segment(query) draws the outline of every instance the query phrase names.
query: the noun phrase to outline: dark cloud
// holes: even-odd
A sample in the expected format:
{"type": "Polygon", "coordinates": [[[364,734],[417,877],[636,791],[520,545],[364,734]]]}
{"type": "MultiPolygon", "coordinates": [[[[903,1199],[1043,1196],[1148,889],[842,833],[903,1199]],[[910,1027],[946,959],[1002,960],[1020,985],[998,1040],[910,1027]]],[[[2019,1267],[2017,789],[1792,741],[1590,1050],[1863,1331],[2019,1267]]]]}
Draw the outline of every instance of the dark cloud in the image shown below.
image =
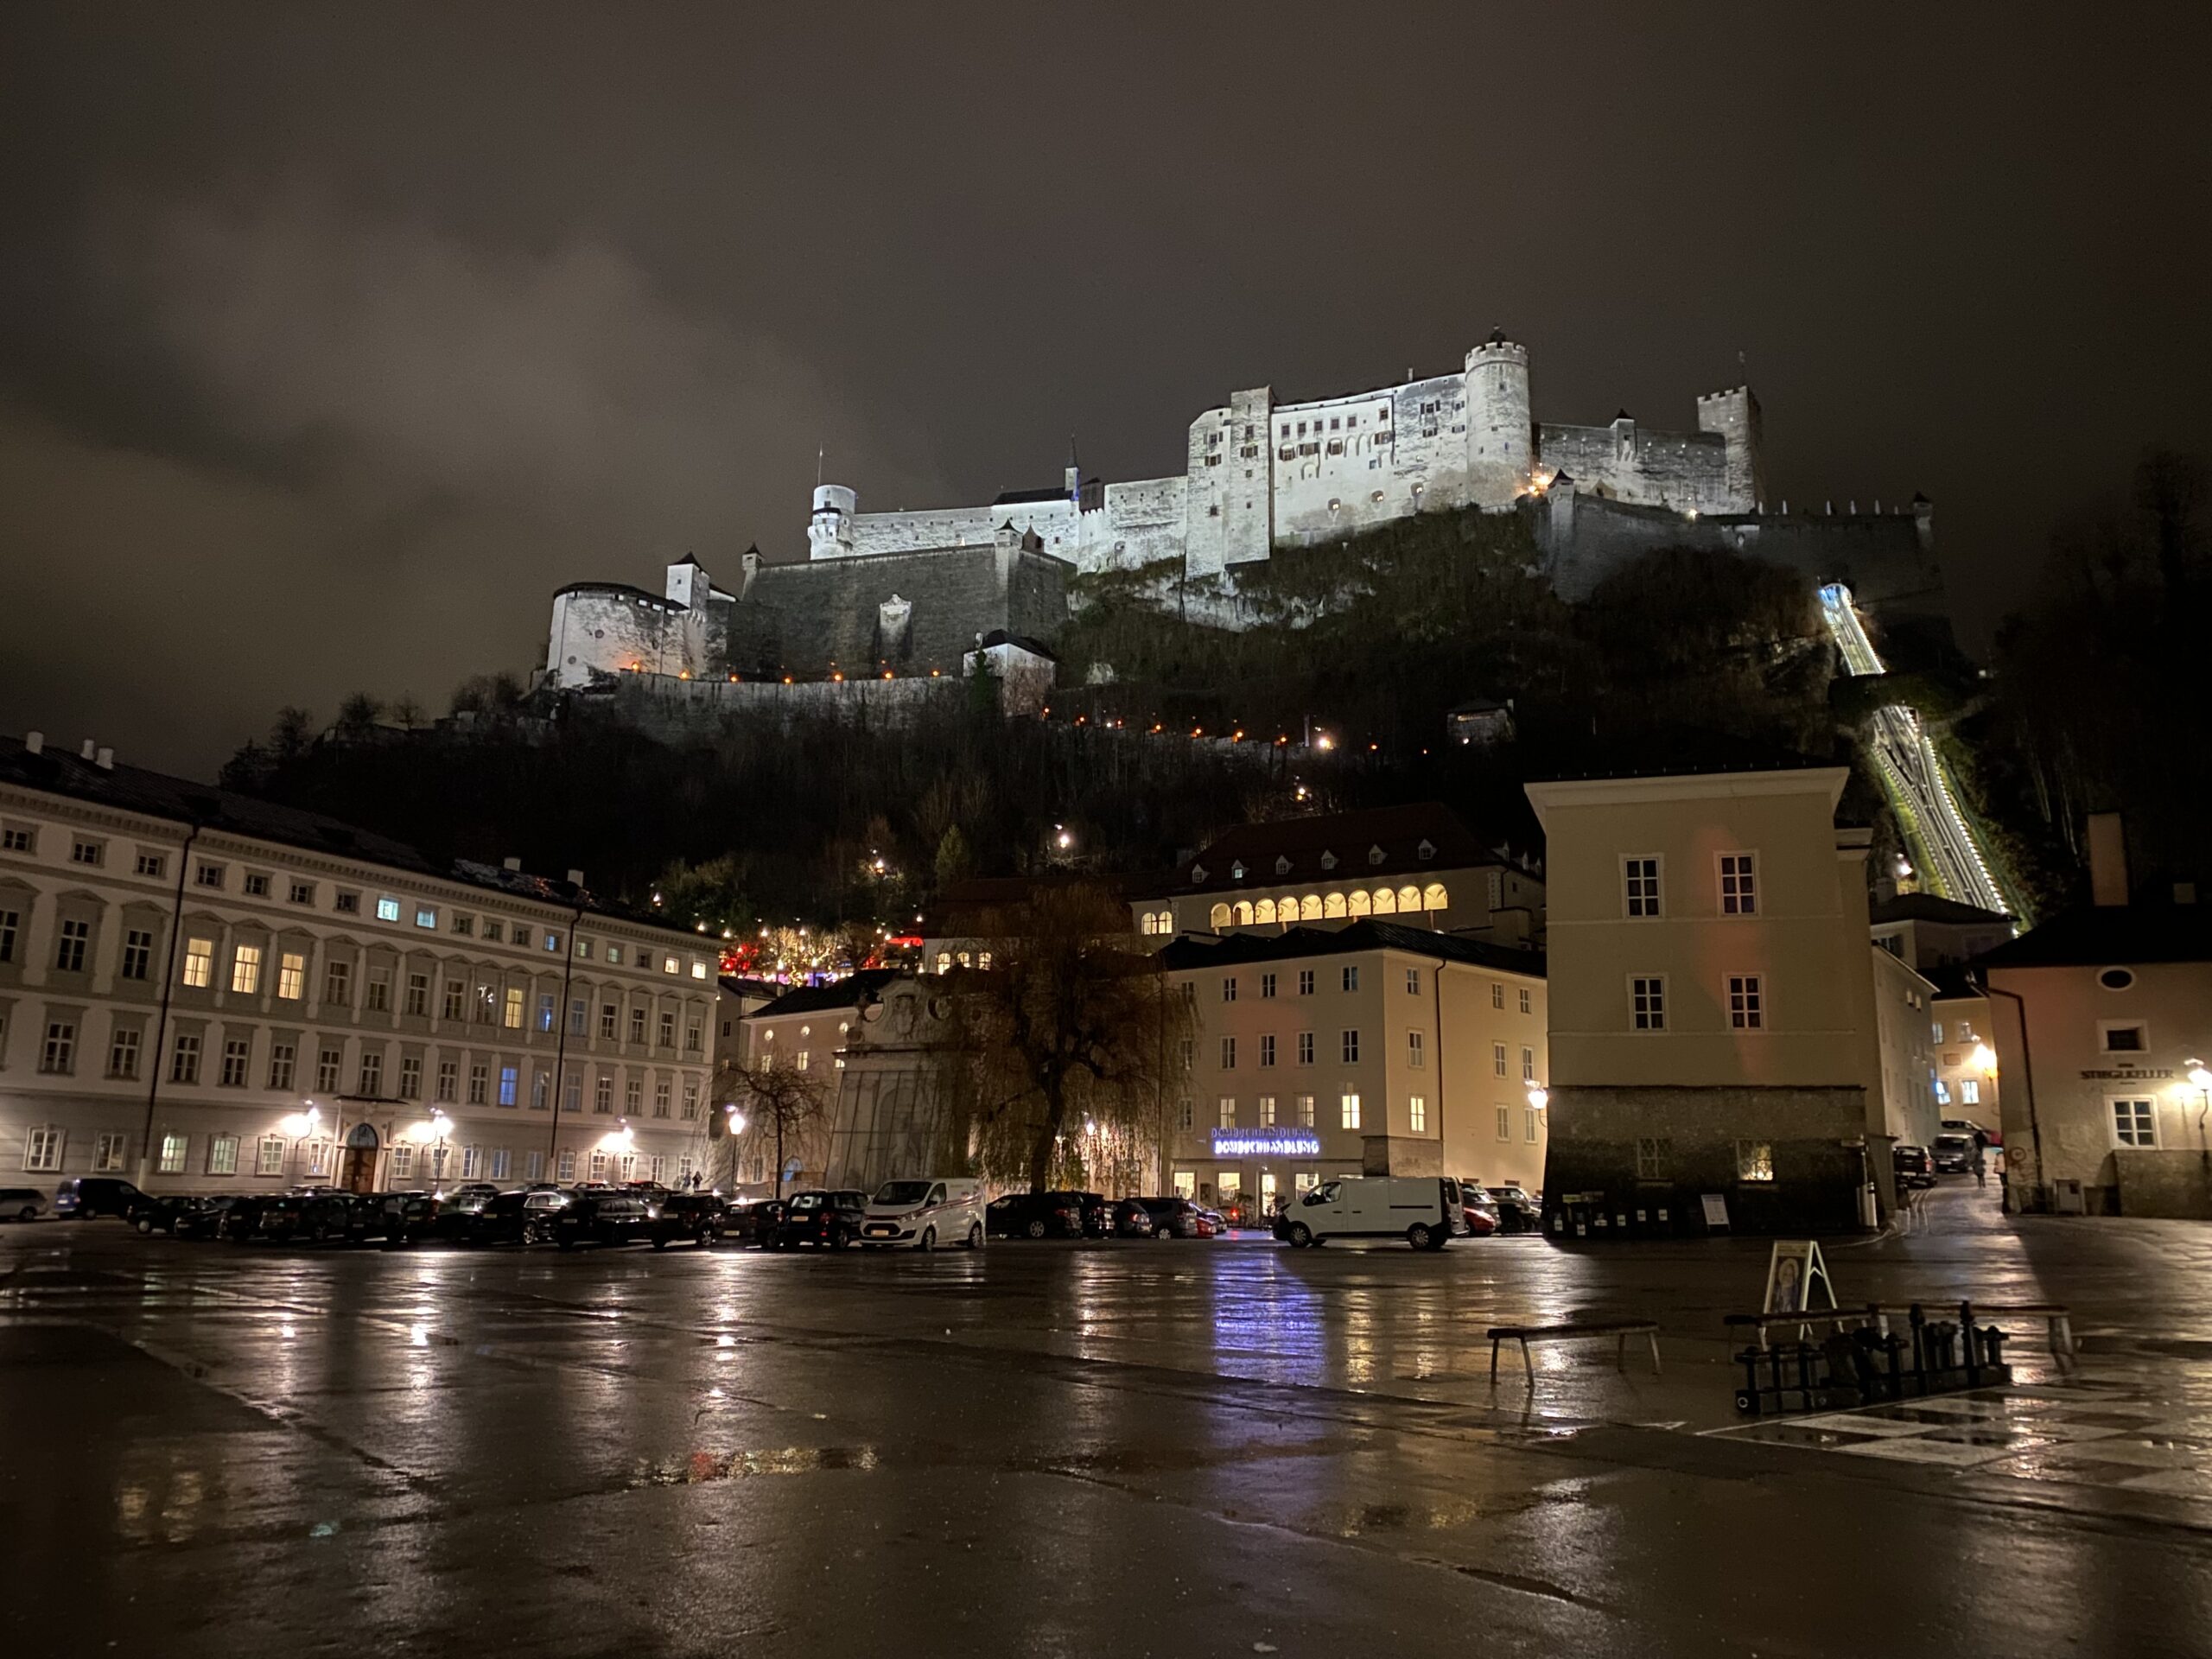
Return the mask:
{"type": "Polygon", "coordinates": [[[2056,514],[2117,479],[2148,441],[2212,448],[2199,382],[2212,339],[2202,299],[2212,153],[2198,81],[2212,29],[2201,11],[2078,8],[1399,7],[709,6],[21,3],[0,18],[0,728],[93,730],[153,761],[205,767],[287,700],[327,710],[354,685],[435,699],[467,672],[533,660],[550,588],[585,574],[648,580],[667,550],[798,552],[817,448],[870,505],[947,504],[1056,477],[1069,433],[1109,476],[1174,467],[1190,416],[1243,385],[1305,394],[1435,371],[1499,321],[1531,343],[1541,416],[1687,424],[1694,392],[1748,372],[1764,401],[1776,485],[1795,500],[1933,495],[1955,599],[1971,639],[1995,620],[2056,514]]]}

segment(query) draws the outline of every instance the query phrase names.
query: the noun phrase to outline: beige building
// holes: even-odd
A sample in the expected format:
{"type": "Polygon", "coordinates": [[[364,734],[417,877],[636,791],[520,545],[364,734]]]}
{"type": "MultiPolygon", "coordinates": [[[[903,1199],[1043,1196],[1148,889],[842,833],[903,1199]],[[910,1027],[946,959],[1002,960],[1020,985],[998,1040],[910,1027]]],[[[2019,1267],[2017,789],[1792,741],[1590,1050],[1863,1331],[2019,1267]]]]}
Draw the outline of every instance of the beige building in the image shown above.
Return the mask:
{"type": "Polygon", "coordinates": [[[1898,894],[1873,903],[1869,909],[1873,942],[1923,973],[1959,966],[2010,940],[2018,931],[2012,918],[1933,894],[1916,892],[1898,894]]]}
{"type": "Polygon", "coordinates": [[[1989,1029],[2005,1087],[2002,1103],[2007,1208],[2158,1217],[2212,1217],[2212,914],[2196,904],[2133,904],[2123,877],[2097,883],[2105,902],[2064,913],[1982,957],[1974,970],[1987,988],[1989,1029]]]}
{"type": "Polygon", "coordinates": [[[1230,831],[1178,867],[1167,880],[1131,898],[1132,912],[1141,934],[1160,937],[1259,930],[1281,933],[1294,926],[1342,925],[1374,917],[1401,925],[1473,934],[1503,944],[1526,944],[1541,935],[1544,881],[1535,862],[1481,842],[1450,810],[1433,803],[1244,825],[1230,831]]]}
{"type": "Polygon", "coordinates": [[[1195,1020],[1183,1071],[1188,1084],[1170,1107],[1165,1162],[1170,1188],[1212,1205],[1247,1202],[1259,1211],[1332,1176],[1363,1173],[1448,1174],[1491,1185],[1541,1185],[1548,1134],[1540,1094],[1548,1078],[1547,984],[1541,955],[1371,919],[1339,929],[1175,941],[1163,953],[1166,968],[1188,999],[1195,1020]]]}
{"type": "Polygon", "coordinates": [[[2013,938],[2017,926],[2010,917],[1924,893],[1898,894],[1872,907],[1872,936],[1878,946],[1916,969],[1936,986],[1929,1021],[1937,1120],[1972,1123],[1999,1138],[2001,1119],[1997,1065],[1990,1045],[1987,1001],[1962,965],[2013,938]]]}
{"type": "MultiPolygon", "coordinates": [[[[1664,1232],[1702,1226],[1702,1198],[1720,1197],[1737,1230],[1847,1230],[1860,1224],[1862,1187],[1890,1190],[1889,1123],[1912,1118],[1910,1102],[1888,1102],[1866,897],[1867,830],[1837,828],[1833,817],[1848,774],[1839,767],[1566,781],[1527,787],[1548,834],[1553,1136],[1545,1193],[1552,1209],[1581,1194],[1592,1226],[1664,1232]]],[[[1903,1077],[1910,1046],[1893,1040],[1889,1068],[1903,1077]]]]}
{"type": "Polygon", "coordinates": [[[1929,1147],[1941,1127],[1942,1092],[1935,1058],[1941,1035],[1937,985],[1878,944],[1872,951],[1884,1116],[1883,1130],[1892,1141],[1929,1147]]]}
{"type": "Polygon", "coordinates": [[[73,1175],[116,1174],[156,1191],[266,1191],[310,1180],[371,1188],[482,1180],[681,1179],[701,1168],[714,1003],[712,954],[690,936],[595,910],[575,874],[561,882],[474,863],[438,870],[410,848],[327,818],[86,755],[53,752],[35,735],[0,747],[0,1167],[36,1185],[73,1175]]]}

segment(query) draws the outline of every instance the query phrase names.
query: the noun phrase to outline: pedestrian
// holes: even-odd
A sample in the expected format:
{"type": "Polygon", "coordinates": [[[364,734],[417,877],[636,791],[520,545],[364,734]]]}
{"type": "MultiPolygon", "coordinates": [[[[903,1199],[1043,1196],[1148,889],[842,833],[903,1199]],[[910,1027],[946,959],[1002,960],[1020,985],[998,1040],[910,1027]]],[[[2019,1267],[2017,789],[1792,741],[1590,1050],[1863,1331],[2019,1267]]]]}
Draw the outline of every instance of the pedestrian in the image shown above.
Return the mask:
{"type": "Polygon", "coordinates": [[[1970,1166],[1976,1179],[1978,1189],[1986,1189],[1987,1174],[1986,1143],[1982,1135],[1978,1132],[1974,1139],[1970,1166]]]}

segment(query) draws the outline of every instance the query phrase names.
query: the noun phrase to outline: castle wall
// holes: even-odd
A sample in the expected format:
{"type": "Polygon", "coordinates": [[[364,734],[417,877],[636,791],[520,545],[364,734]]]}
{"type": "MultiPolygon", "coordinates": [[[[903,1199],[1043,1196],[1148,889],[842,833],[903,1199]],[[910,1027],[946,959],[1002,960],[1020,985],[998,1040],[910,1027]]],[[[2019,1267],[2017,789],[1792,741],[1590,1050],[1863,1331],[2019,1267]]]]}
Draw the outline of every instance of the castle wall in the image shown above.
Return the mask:
{"type": "Polygon", "coordinates": [[[633,588],[615,584],[577,584],[554,595],[546,662],[551,683],[561,689],[590,684],[596,675],[639,671],[674,675],[699,670],[696,638],[687,627],[684,609],[633,588]]]}
{"type": "Polygon", "coordinates": [[[1183,556],[1191,496],[1186,476],[1107,485],[1104,512],[1083,514],[1083,537],[1075,562],[1081,569],[1125,569],[1183,556]]]}
{"type": "Polygon", "coordinates": [[[1278,406],[1274,411],[1271,448],[1277,547],[1329,541],[1428,508],[1463,505],[1468,499],[1466,385],[1462,376],[1447,376],[1342,398],[1278,406]]]}
{"type": "Polygon", "coordinates": [[[1546,424],[1538,428],[1540,464],[1545,474],[1567,473],[1578,492],[1630,503],[1708,513],[1748,511],[1755,502],[1734,498],[1729,487],[1727,442],[1719,434],[1653,432],[1625,420],[1602,428],[1546,424]]]}

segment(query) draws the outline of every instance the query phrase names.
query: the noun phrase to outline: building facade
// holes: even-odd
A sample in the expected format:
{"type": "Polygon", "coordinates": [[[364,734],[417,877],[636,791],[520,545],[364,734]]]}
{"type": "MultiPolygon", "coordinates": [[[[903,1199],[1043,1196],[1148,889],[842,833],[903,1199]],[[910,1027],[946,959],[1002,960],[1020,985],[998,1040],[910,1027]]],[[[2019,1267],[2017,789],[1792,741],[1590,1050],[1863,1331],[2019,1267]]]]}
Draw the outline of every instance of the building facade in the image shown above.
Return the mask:
{"type": "Polygon", "coordinates": [[[1338,930],[1178,940],[1165,948],[1162,963],[1194,1016],[1179,1095],[1170,1104],[1164,1160],[1171,1189],[1212,1205],[1242,1205],[1257,1215],[1331,1177],[1361,1173],[1448,1174],[1491,1185],[1541,1185],[1548,1136],[1542,1091],[1548,1076],[1547,986],[1542,957],[1372,919],[1338,930]]]}
{"type": "Polygon", "coordinates": [[[1827,769],[1532,783],[1527,791],[1547,830],[1553,1073],[1547,1206],[1581,1200],[1607,1230],[1669,1232],[1700,1225],[1705,1194],[1725,1199],[1731,1225],[1745,1230],[1846,1230],[1860,1224],[1863,1186],[1890,1189],[1890,1120],[1911,1121],[1910,1104],[1886,1102],[1865,880],[1869,831],[1836,828],[1833,817],[1847,772],[1827,769]]]}
{"type": "Polygon", "coordinates": [[[438,870],[410,849],[334,821],[88,755],[53,753],[35,736],[0,747],[0,1166],[38,1184],[73,1175],[118,1174],[155,1191],[266,1191],[310,1181],[367,1189],[485,1180],[681,1179],[702,1167],[714,999],[711,955],[692,937],[596,911],[579,886],[477,864],[438,870]]]}

